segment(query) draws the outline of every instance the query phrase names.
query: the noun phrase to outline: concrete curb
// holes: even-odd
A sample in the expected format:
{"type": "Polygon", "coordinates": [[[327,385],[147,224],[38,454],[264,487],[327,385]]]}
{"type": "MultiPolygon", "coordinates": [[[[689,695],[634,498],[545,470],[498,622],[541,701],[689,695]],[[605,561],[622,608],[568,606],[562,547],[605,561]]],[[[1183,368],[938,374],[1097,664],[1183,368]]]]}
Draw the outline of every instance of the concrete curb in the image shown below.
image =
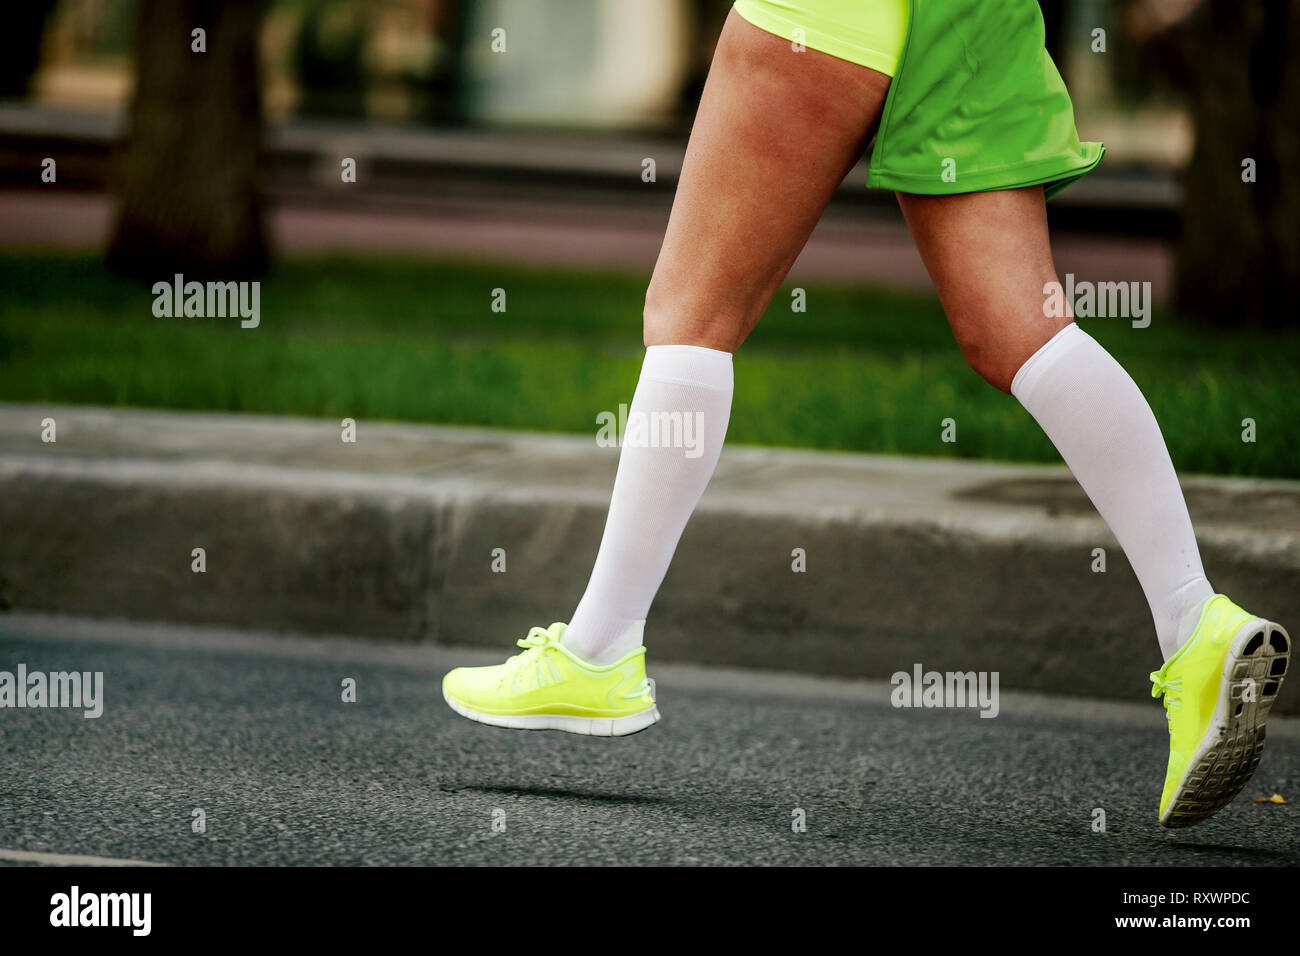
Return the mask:
{"type": "MultiPolygon", "coordinates": [[[[0,600],[14,610],[472,645],[508,650],[527,627],[567,617],[582,592],[600,536],[618,453],[585,437],[361,422],[356,445],[343,444],[335,421],[32,405],[0,405],[0,600]],[[40,442],[41,419],[57,421],[57,443],[40,442]],[[191,572],[191,550],[205,548],[207,572],[191,572]],[[492,572],[493,550],[505,549],[506,573],[492,572]]],[[[998,671],[1004,688],[1132,699],[1148,692],[1146,673],[1160,663],[1145,601],[1114,540],[1064,468],[767,449],[730,446],[667,575],[648,630],[653,659],[883,679],[920,661],[927,670],[998,671]],[[1097,547],[1106,549],[1106,573],[1090,570],[1097,547]],[[791,571],[795,548],[805,549],[807,571],[791,571]]],[[[1212,582],[1239,602],[1300,631],[1300,482],[1191,478],[1184,482],[1212,582]]],[[[1279,709],[1295,714],[1294,694],[1283,693],[1279,709]]]]}

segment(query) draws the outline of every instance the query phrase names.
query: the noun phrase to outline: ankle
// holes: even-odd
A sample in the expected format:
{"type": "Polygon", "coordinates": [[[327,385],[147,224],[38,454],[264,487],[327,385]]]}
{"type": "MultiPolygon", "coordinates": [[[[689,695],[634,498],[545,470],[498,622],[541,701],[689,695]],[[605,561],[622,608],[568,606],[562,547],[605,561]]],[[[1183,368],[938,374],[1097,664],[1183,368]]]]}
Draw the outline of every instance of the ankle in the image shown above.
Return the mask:
{"type": "Polygon", "coordinates": [[[1172,640],[1169,647],[1165,648],[1166,640],[1161,640],[1162,649],[1166,660],[1184,646],[1194,633],[1200,621],[1207,603],[1215,596],[1212,588],[1207,580],[1203,578],[1185,588],[1185,597],[1178,615],[1176,628],[1171,636],[1172,640]]]}
{"type": "Polygon", "coordinates": [[[616,662],[643,645],[644,629],[644,619],[610,627],[598,628],[594,634],[584,629],[576,632],[572,627],[566,628],[561,642],[566,649],[585,663],[598,667],[603,667],[616,662]]]}

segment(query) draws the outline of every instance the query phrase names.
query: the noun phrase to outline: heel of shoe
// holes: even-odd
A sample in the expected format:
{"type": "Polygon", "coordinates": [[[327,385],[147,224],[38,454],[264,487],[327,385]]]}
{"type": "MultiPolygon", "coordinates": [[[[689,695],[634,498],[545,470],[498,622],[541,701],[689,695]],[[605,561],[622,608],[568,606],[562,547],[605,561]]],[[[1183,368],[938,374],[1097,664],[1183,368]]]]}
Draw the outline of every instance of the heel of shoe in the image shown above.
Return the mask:
{"type": "Polygon", "coordinates": [[[1229,719],[1240,719],[1247,716],[1246,711],[1251,708],[1259,712],[1256,719],[1262,719],[1270,709],[1280,690],[1289,665],[1291,642],[1288,632],[1279,625],[1269,621],[1259,620],[1244,628],[1234,641],[1225,664],[1225,677],[1228,681],[1229,699],[1232,706],[1229,712],[1229,719]]]}

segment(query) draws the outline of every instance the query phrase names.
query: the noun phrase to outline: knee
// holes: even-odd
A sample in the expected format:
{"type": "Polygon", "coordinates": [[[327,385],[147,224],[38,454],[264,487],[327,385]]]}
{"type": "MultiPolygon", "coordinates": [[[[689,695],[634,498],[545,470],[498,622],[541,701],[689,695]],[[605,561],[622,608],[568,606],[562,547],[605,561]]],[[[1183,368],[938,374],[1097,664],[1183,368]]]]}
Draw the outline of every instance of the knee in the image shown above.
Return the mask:
{"type": "Polygon", "coordinates": [[[652,281],[647,291],[643,311],[643,340],[646,347],[661,345],[690,345],[731,352],[736,350],[744,336],[739,334],[736,321],[715,309],[700,306],[683,297],[671,295],[652,281]]]}
{"type": "Polygon", "coordinates": [[[1012,382],[1023,361],[1014,350],[1001,347],[996,341],[982,337],[958,338],[963,356],[973,370],[992,386],[1005,393],[1010,393],[1012,382]]]}
{"type": "Polygon", "coordinates": [[[674,320],[674,312],[666,298],[655,286],[652,282],[646,293],[642,311],[643,340],[646,347],[671,344],[689,344],[673,341],[679,333],[678,322],[674,320]]]}
{"type": "Polygon", "coordinates": [[[1049,340],[1073,320],[1068,317],[1045,317],[1029,311],[1006,309],[972,319],[969,314],[962,316],[962,321],[953,323],[954,334],[965,358],[973,370],[992,386],[1005,393],[1010,393],[1013,380],[1025,363],[1049,340]]]}

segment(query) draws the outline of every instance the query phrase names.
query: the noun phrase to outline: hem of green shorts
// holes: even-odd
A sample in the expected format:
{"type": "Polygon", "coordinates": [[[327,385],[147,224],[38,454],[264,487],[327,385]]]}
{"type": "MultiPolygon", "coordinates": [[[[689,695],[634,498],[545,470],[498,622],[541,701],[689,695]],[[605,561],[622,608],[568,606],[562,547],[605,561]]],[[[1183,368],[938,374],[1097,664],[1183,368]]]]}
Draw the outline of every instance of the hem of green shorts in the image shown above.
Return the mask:
{"type": "Polygon", "coordinates": [[[1083,142],[1083,155],[1059,155],[1026,162],[986,168],[964,173],[959,169],[953,182],[944,182],[937,170],[934,175],[908,174],[869,166],[867,187],[924,195],[945,195],[1019,188],[1044,184],[1046,198],[1050,198],[1097,167],[1106,153],[1103,143],[1083,142]]]}
{"type": "Polygon", "coordinates": [[[869,152],[867,187],[924,195],[950,195],[1044,185],[1045,199],[1049,199],[1096,168],[1105,154],[1105,145],[1099,142],[1076,142],[1077,146],[1063,152],[1029,161],[1019,161],[965,171],[958,169],[956,182],[944,182],[938,169],[935,175],[899,172],[886,167],[882,159],[887,153],[901,87],[899,73],[905,74],[915,37],[918,0],[909,0],[906,30],[895,73],[886,98],[875,140],[869,152]]]}
{"type": "Polygon", "coordinates": [[[735,0],[734,8],[741,17],[758,28],[792,42],[795,28],[804,30],[803,43],[806,47],[877,71],[892,77],[897,70],[898,58],[893,55],[844,38],[844,33],[851,33],[841,24],[835,24],[817,17],[808,16],[797,22],[754,0],[735,0]]]}

